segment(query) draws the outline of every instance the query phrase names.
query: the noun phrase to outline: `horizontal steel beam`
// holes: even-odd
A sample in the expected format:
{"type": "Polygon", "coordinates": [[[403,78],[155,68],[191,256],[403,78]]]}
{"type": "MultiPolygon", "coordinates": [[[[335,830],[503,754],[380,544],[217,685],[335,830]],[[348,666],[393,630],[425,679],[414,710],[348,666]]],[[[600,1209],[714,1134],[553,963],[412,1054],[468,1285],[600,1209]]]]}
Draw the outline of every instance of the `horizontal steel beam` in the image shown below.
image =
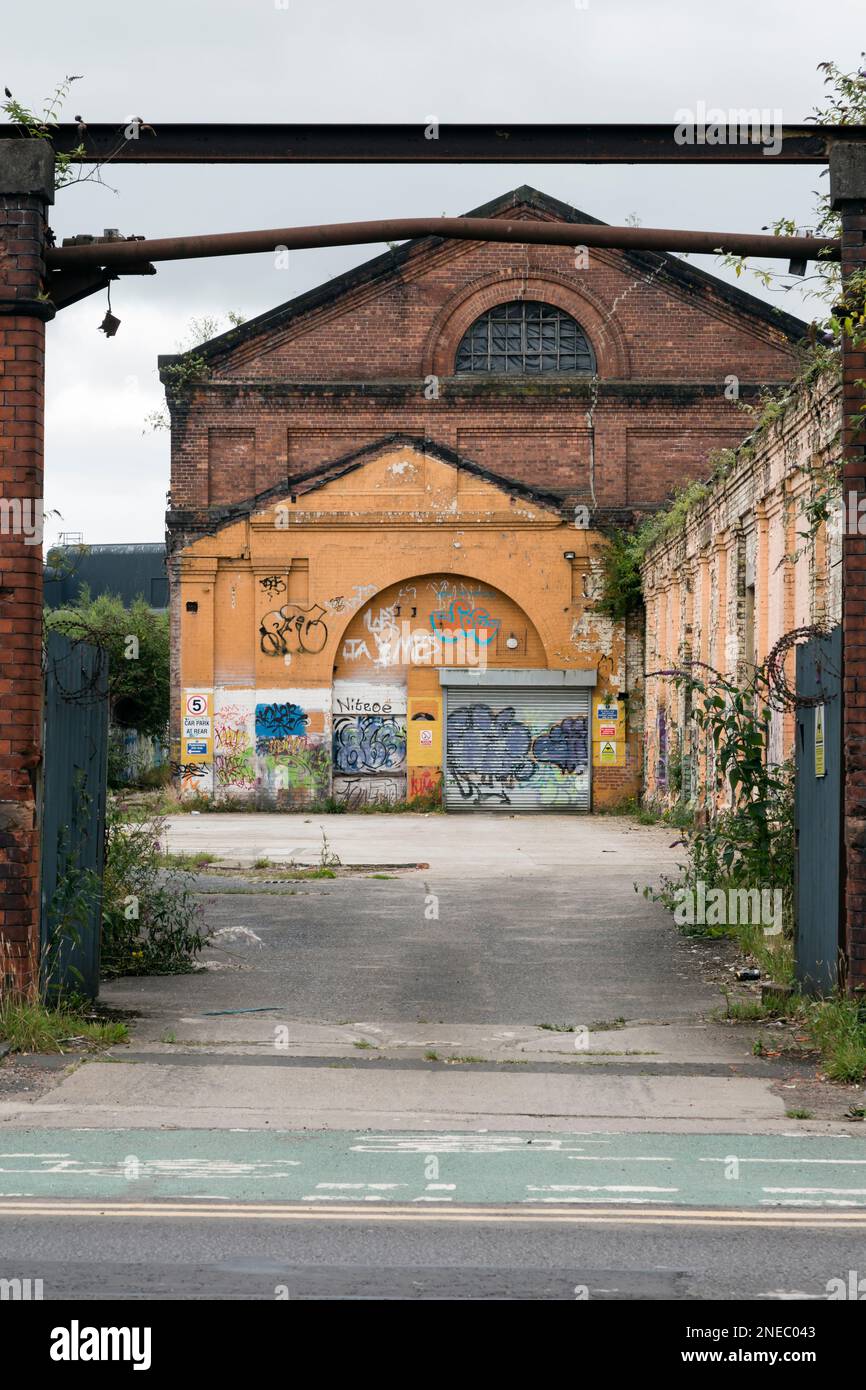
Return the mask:
{"type": "MultiPolygon", "coordinates": [[[[778,130],[782,143],[777,152],[766,143],[769,137],[756,125],[728,125],[723,143],[680,143],[676,135],[682,128],[672,124],[442,124],[434,128],[421,124],[215,124],[139,123],[89,124],[82,130],[75,124],[61,124],[52,135],[57,151],[70,154],[83,142],[85,161],[139,163],[756,163],[769,167],[781,163],[827,163],[831,142],[866,142],[866,126],[784,125],[778,130]]],[[[21,128],[0,124],[0,139],[14,137],[21,128]]],[[[696,126],[697,132],[715,139],[715,126],[696,126]]]]}
{"type": "Polygon", "coordinates": [[[737,233],[658,229],[515,219],[466,217],[396,219],[147,240],[115,240],[47,249],[45,260],[50,268],[108,267],[119,270],[132,263],[166,261],[274,251],[281,246],[289,250],[399,241],[428,236],[461,240],[613,248],[637,251],[712,253],[722,251],[742,255],[799,260],[839,258],[839,242],[833,239],[801,236],[791,237],[737,233]]]}

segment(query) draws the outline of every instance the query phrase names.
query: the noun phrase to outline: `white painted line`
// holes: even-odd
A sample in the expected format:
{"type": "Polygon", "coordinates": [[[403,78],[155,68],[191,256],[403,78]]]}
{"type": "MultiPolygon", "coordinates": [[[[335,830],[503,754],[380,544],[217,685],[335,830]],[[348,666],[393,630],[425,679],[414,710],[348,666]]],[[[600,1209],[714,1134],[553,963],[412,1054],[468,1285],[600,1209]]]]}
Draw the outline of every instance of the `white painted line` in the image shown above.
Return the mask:
{"type": "Polygon", "coordinates": [[[320,1182],[316,1184],[316,1189],[351,1190],[361,1190],[388,1191],[409,1185],[405,1183],[375,1183],[353,1182],[320,1182]]]}
{"type": "MultiPolygon", "coordinates": [[[[654,1199],[638,1196],[630,1197],[618,1196],[599,1197],[595,1199],[612,1204],[638,1204],[643,1205],[656,1202],[662,1205],[666,1199],[658,1198],[654,1199]]],[[[579,1204],[587,1201],[584,1197],[559,1194],[555,1196],[541,1197],[535,1197],[523,1199],[527,1203],[546,1203],[569,1202],[579,1204]]]]}
{"type": "MultiPolygon", "coordinates": [[[[779,1165],[783,1164],[840,1166],[844,1165],[861,1166],[866,1165],[866,1159],[798,1158],[737,1157],[740,1164],[749,1163],[779,1165]]],[[[730,1155],[724,1158],[718,1158],[700,1157],[697,1162],[706,1163],[730,1163],[730,1155]]],[[[736,1141],[736,1136],[732,1136],[732,1140],[736,1141]]]]}
{"type": "Polygon", "coordinates": [[[866,1196],[866,1189],[862,1189],[810,1187],[772,1187],[764,1186],[761,1190],[767,1193],[783,1193],[805,1195],[839,1195],[851,1197],[858,1196],[866,1196]]]}
{"type": "Polygon", "coordinates": [[[598,1163],[613,1163],[642,1162],[651,1163],[684,1161],[682,1159],[678,1160],[672,1156],[619,1156],[607,1154],[599,1155],[576,1155],[569,1155],[570,1161],[586,1161],[598,1163]]]}
{"type": "Polygon", "coordinates": [[[834,1208],[857,1209],[863,1208],[866,1204],[848,1200],[832,1199],[819,1200],[815,1199],[784,1199],[780,1198],[775,1200],[767,1199],[762,1199],[761,1204],[767,1206],[814,1208],[834,1208]]]}
{"type": "Polygon", "coordinates": [[[621,1192],[638,1193],[642,1192],[665,1193],[676,1193],[680,1189],[676,1187],[644,1186],[632,1185],[563,1185],[552,1184],[548,1185],[527,1185],[527,1191],[534,1192],[621,1192]]]}

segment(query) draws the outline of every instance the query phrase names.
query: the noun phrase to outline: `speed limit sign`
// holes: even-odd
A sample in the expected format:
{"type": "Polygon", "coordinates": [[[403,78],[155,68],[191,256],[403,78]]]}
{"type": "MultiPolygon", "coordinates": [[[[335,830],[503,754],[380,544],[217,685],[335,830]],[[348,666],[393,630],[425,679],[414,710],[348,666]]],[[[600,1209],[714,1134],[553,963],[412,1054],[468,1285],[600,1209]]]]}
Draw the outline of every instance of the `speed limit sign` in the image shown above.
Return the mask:
{"type": "Polygon", "coordinates": [[[208,699],[206,695],[197,694],[189,696],[186,703],[187,710],[190,715],[205,715],[208,711],[208,699]]]}

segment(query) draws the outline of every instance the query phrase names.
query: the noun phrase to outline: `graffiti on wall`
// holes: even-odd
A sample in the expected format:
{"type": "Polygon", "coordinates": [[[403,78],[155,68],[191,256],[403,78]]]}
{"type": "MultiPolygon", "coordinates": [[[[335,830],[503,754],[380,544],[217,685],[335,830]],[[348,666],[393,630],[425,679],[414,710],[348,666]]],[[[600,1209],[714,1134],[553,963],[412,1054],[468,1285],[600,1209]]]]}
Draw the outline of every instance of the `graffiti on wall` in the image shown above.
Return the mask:
{"type": "Polygon", "coordinates": [[[401,801],[405,794],[405,780],[401,777],[363,776],[335,776],[333,787],[334,798],[345,806],[347,810],[357,810],[369,805],[393,805],[401,801]]]}
{"type": "Polygon", "coordinates": [[[485,607],[475,607],[473,600],[460,600],[454,599],[447,608],[431,612],[430,617],[431,626],[441,641],[451,643],[456,642],[461,634],[474,636],[478,642],[487,645],[494,639],[501,624],[499,619],[491,616],[485,607]]]}
{"type": "Polygon", "coordinates": [[[555,765],[563,773],[584,773],[588,765],[588,722],[584,716],[563,719],[563,720],[535,738],[533,745],[533,756],[537,762],[555,765]]]}
{"type": "Polygon", "coordinates": [[[441,776],[441,769],[433,767],[414,767],[409,769],[408,780],[408,796],[410,800],[417,798],[438,797],[440,792],[441,776]]]}
{"type": "Polygon", "coordinates": [[[330,755],[326,703],[314,699],[312,709],[305,708],[305,691],[226,691],[229,697],[223,705],[218,699],[214,722],[215,759],[214,772],[216,797],[260,798],[267,804],[303,805],[328,795],[330,783],[330,755]]]}
{"type": "Polygon", "coordinates": [[[406,756],[406,732],[405,719],[389,715],[335,716],[333,734],[333,764],[335,773],[352,774],[382,772],[404,767],[406,756]]]}
{"type": "Polygon", "coordinates": [[[505,805],[511,805],[511,793],[518,787],[532,783],[532,799],[539,804],[569,804],[577,795],[588,769],[589,763],[589,727],[586,715],[569,717],[536,732],[526,723],[518,719],[512,706],[495,711],[488,705],[469,705],[449,711],[447,723],[447,767],[462,797],[476,805],[491,801],[505,805]]]}
{"type": "MultiPolygon", "coordinates": [[[[358,607],[355,619],[346,631],[341,646],[341,658],[346,662],[371,665],[379,670],[396,666],[438,664],[486,665],[486,648],[495,640],[503,619],[493,615],[490,601],[503,597],[477,585],[442,577],[423,585],[420,597],[417,584],[406,584],[388,591],[385,603],[381,594],[371,602],[366,600],[358,607]],[[427,591],[435,596],[431,606],[427,591]]],[[[332,611],[352,607],[341,597],[327,601],[332,611]]]]}
{"type": "Polygon", "coordinates": [[[206,778],[210,772],[209,764],[205,762],[197,762],[183,763],[172,760],[170,767],[172,777],[179,780],[181,785],[181,792],[197,790],[200,780],[206,778]]]}
{"type": "Polygon", "coordinates": [[[223,789],[249,790],[255,786],[255,760],[248,729],[248,717],[246,708],[236,704],[228,704],[217,710],[214,720],[214,770],[216,787],[223,789]]]}
{"type": "Polygon", "coordinates": [[[305,608],[295,603],[288,603],[264,615],[260,624],[260,648],[263,654],[275,657],[300,654],[319,654],[328,642],[328,628],[324,620],[326,610],[319,603],[305,608]]]}
{"type": "Polygon", "coordinates": [[[287,588],[286,580],[282,575],[272,574],[262,577],[259,581],[260,586],[264,591],[270,595],[276,595],[286,592],[287,588]]]}
{"type": "Polygon", "coordinates": [[[288,804],[305,803],[327,795],[330,779],[331,762],[327,750],[315,735],[277,740],[273,740],[274,747],[260,755],[258,760],[260,789],[273,794],[278,801],[285,800],[288,804]]]}
{"type": "Polygon", "coordinates": [[[528,727],[516,719],[514,708],[508,707],[495,712],[487,705],[473,705],[459,708],[449,713],[447,722],[448,752],[448,767],[463,797],[478,804],[491,799],[510,805],[508,790],[529,780],[536,770],[530,756],[532,736],[528,727]]]}
{"type": "Polygon", "coordinates": [[[275,702],[273,703],[258,703],[255,708],[255,731],[257,740],[282,739],[305,734],[308,721],[308,717],[298,704],[291,702],[275,702]]]}

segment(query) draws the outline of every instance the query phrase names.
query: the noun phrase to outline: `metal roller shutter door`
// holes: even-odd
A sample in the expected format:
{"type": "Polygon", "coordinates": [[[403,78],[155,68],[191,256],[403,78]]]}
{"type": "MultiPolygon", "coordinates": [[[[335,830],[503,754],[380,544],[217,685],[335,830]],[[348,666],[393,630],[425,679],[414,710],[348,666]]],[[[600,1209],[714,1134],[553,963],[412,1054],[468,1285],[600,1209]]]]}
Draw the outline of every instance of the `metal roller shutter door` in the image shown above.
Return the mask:
{"type": "Polygon", "coordinates": [[[446,694],[445,806],[447,810],[562,811],[590,811],[591,752],[590,731],[591,691],[587,688],[560,689],[523,687],[448,687],[446,694]]]}

